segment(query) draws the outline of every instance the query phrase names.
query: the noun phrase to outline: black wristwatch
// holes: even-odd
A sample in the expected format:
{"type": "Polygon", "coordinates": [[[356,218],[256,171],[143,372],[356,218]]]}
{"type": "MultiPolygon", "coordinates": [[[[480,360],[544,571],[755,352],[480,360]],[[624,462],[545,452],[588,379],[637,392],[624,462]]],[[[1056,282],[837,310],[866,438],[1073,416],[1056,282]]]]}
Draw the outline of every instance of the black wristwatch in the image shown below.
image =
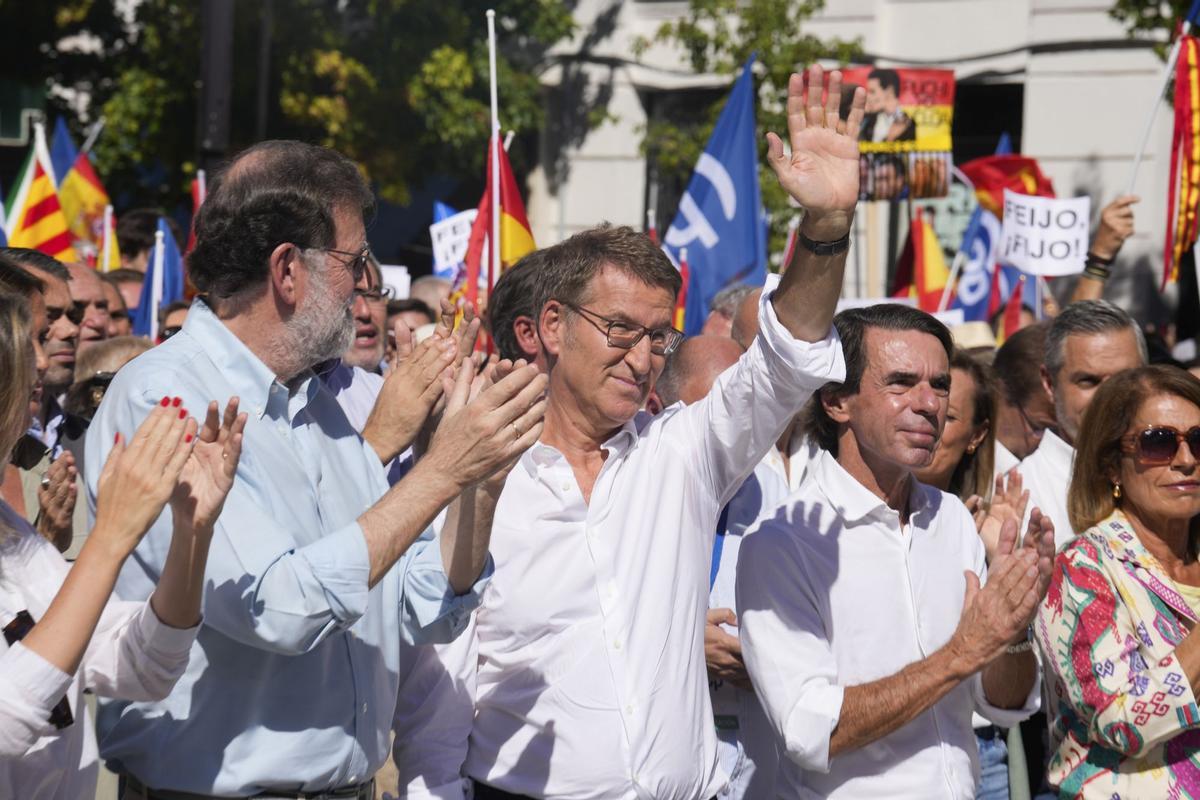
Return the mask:
{"type": "Polygon", "coordinates": [[[803,232],[798,230],[798,241],[807,250],[818,256],[831,256],[843,254],[849,249],[849,232],[837,240],[829,242],[821,242],[815,241],[806,236],[803,232]]]}

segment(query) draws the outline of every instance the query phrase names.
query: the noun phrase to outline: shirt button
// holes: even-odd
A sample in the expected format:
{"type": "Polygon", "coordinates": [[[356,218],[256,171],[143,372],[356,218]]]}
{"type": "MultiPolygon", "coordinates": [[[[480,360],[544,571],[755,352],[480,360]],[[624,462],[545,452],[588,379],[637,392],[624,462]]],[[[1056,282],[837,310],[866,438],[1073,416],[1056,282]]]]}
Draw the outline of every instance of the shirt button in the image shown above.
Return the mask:
{"type": "Polygon", "coordinates": [[[564,492],[569,492],[571,489],[571,484],[565,482],[561,484],[561,490],[564,492]]]}
{"type": "Polygon", "coordinates": [[[614,649],[615,650],[620,651],[622,646],[620,641],[618,640],[614,640],[612,645],[614,649]]]}
{"type": "MultiPolygon", "coordinates": [[[[634,706],[631,704],[626,706],[625,710],[628,715],[633,715],[635,712],[634,706]]],[[[636,781],[636,776],[635,779],[636,781]]]]}
{"type": "Polygon", "coordinates": [[[362,712],[365,713],[367,712],[368,706],[365,702],[362,706],[362,712]]]}

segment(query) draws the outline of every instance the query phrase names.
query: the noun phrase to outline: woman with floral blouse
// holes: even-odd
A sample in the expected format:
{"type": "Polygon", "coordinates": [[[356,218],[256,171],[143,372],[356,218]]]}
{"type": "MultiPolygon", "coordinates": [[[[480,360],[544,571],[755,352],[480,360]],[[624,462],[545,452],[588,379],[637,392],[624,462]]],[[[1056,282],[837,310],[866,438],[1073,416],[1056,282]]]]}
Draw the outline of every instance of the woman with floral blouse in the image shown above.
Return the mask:
{"type": "Polygon", "coordinates": [[[1119,373],[1099,387],[1082,423],[1068,503],[1071,522],[1080,535],[1059,554],[1049,591],[1034,625],[1046,667],[1054,752],[1049,763],[1049,779],[1063,797],[1141,800],[1200,796],[1200,716],[1193,687],[1200,685],[1200,636],[1192,633],[1200,614],[1200,562],[1197,557],[1200,511],[1200,380],[1174,367],[1150,366],[1119,373]]]}

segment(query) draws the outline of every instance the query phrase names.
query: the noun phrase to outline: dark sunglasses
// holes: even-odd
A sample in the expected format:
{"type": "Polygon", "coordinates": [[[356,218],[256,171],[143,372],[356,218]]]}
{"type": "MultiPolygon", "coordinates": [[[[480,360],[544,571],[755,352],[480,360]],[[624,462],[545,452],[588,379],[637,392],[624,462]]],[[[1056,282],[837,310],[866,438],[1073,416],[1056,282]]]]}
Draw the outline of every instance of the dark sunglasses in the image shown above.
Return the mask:
{"type": "Polygon", "coordinates": [[[78,325],[83,321],[86,311],[86,307],[82,305],[73,305],[66,308],[57,307],[53,308],[49,307],[46,308],[46,316],[48,324],[53,324],[59,319],[64,316],[74,325],[78,325]]]}
{"type": "Polygon", "coordinates": [[[1186,442],[1194,459],[1200,460],[1200,427],[1194,427],[1183,433],[1171,426],[1154,426],[1141,431],[1124,436],[1121,440],[1123,452],[1134,456],[1142,464],[1152,466],[1167,465],[1173,461],[1178,451],[1180,444],[1186,442]]]}
{"type": "MultiPolygon", "coordinates": [[[[28,610],[22,610],[16,614],[13,620],[3,627],[3,635],[6,642],[10,647],[23,639],[33,628],[35,623],[28,610]]],[[[57,730],[62,730],[73,724],[74,720],[67,697],[64,695],[51,711],[49,720],[57,730]]]]}

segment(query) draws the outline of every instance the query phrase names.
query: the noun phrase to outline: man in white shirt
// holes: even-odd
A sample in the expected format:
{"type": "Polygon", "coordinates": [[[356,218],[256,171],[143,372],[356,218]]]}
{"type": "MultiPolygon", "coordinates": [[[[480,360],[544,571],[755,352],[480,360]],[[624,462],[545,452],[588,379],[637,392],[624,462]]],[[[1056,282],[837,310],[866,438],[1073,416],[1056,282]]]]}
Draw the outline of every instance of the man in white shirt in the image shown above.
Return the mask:
{"type": "MultiPolygon", "coordinates": [[[[718,741],[718,754],[721,767],[729,777],[729,785],[718,795],[721,800],[751,800],[774,797],[778,754],[773,732],[749,681],[738,636],[734,588],[739,550],[743,536],[764,510],[771,510],[789,495],[784,457],[777,447],[771,449],[723,510],[714,543],[710,579],[709,607],[705,633],[705,657],[718,741]]],[[[731,338],[715,335],[701,335],[686,339],[669,361],[646,405],[654,414],[678,402],[689,405],[706,397],[719,374],[735,364],[743,351],[731,338]]]]}
{"type": "Polygon", "coordinates": [[[1019,471],[1030,494],[1030,507],[1037,507],[1053,521],[1057,546],[1059,550],[1074,538],[1067,511],[1067,497],[1072,471],[1075,440],[1084,414],[1097,388],[1110,377],[1124,370],[1145,365],[1148,359],[1145,340],[1137,324],[1125,311],[1104,300],[1087,300],[1068,305],[1054,320],[1046,336],[1044,365],[1041,372],[1044,391],[1055,407],[1056,425],[1045,432],[1036,451],[1021,463],[1019,471]]]}
{"type": "Polygon", "coordinates": [[[970,717],[975,709],[999,725],[1011,725],[1038,708],[1037,667],[1025,634],[1051,572],[1052,542],[1037,513],[1027,539],[1037,547],[1015,549],[1016,523],[1007,522],[1000,551],[984,589],[985,554],[970,515],[956,498],[915,481],[912,470],[929,464],[947,415],[952,344],[948,330],[930,316],[909,307],[887,304],[842,312],[835,320],[846,358],[846,381],[825,386],[805,410],[804,431],[821,449],[804,485],[742,542],[736,587],[743,649],[750,675],[782,748],[777,795],[782,798],[974,798],[978,777],[977,750],[970,717]]]}
{"type": "MultiPolygon", "coordinates": [[[[654,418],[638,413],[681,335],[670,327],[680,282],[677,271],[649,239],[627,228],[601,226],[526,257],[542,274],[537,328],[549,363],[550,385],[546,427],[540,441],[510,472],[496,511],[491,548],[497,571],[468,635],[475,651],[447,669],[459,673],[439,701],[434,728],[410,735],[444,737],[441,763],[397,763],[403,781],[418,782],[437,797],[463,797],[462,776],[476,780],[475,799],[518,797],[624,800],[708,800],[724,787],[727,778],[719,766],[702,649],[712,550],[720,511],[817,387],[842,377],[841,350],[830,324],[840,289],[859,177],[856,136],[861,124],[865,92],[857,90],[848,120],[839,122],[840,73],[832,73],[825,107],[817,90],[807,108],[803,80],[793,75],[788,94],[790,158],[776,135],[769,136],[768,156],[784,189],[806,210],[795,261],[777,290],[763,298],[761,335],[704,399],[689,406],[676,405],[654,418]]],[[[820,88],[824,71],[813,66],[807,82],[820,88]]]]}

